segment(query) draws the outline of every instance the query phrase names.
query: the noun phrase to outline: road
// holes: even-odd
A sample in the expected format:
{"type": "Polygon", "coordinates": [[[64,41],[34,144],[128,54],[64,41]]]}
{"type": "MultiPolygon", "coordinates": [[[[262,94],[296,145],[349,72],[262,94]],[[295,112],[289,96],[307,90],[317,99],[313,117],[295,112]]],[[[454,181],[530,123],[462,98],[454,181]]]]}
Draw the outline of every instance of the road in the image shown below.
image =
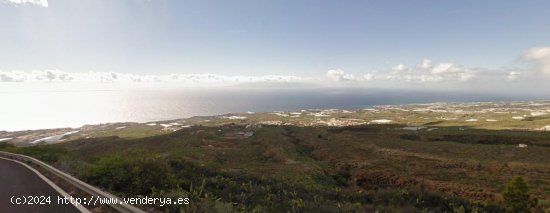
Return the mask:
{"type": "Polygon", "coordinates": [[[25,166],[15,162],[1,158],[0,159],[0,212],[62,212],[81,212],[71,204],[65,205],[57,204],[57,200],[58,196],[62,197],[62,195],[58,192],[35,173],[25,166]],[[47,205],[13,205],[11,202],[12,196],[20,197],[25,196],[47,196],[51,197],[51,204],[47,205]]]}

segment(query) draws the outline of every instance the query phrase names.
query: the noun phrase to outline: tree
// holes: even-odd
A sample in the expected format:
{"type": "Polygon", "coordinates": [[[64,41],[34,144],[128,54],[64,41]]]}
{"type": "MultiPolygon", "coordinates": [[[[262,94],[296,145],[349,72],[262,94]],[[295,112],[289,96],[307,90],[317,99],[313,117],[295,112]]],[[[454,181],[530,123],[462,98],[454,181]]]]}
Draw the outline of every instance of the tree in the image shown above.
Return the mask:
{"type": "Polygon", "coordinates": [[[507,212],[512,212],[516,213],[523,212],[530,212],[531,208],[532,208],[536,205],[537,201],[536,199],[531,199],[527,183],[520,177],[516,177],[506,185],[504,190],[502,194],[504,200],[504,204],[507,212]]]}

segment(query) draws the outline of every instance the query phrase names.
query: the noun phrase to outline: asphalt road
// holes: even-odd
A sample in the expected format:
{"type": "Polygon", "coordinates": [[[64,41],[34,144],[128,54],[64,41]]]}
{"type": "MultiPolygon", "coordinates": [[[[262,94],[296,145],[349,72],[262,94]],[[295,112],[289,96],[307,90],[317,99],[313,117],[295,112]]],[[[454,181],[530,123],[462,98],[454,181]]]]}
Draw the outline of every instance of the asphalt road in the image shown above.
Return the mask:
{"type": "Polygon", "coordinates": [[[72,204],[65,205],[61,204],[57,204],[58,196],[63,197],[59,193],[42,179],[34,172],[30,170],[25,166],[18,163],[0,158],[0,212],[53,212],[57,213],[68,212],[80,212],[72,204]],[[15,205],[11,203],[12,196],[18,197],[39,196],[51,197],[51,204],[41,205],[15,205]]]}

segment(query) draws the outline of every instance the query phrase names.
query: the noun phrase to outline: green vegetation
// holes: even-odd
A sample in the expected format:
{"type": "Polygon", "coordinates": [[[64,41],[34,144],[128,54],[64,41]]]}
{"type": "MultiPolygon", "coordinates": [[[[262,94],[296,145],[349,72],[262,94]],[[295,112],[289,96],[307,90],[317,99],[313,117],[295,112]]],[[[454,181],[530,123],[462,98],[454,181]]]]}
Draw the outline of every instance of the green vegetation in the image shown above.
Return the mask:
{"type": "Polygon", "coordinates": [[[504,200],[504,204],[507,212],[512,212],[516,213],[523,212],[531,212],[531,209],[537,204],[537,200],[530,197],[529,190],[526,182],[520,177],[516,177],[507,184],[502,194],[504,200]]]}
{"type": "Polygon", "coordinates": [[[171,212],[185,211],[191,212],[373,212],[377,210],[383,212],[504,212],[506,207],[516,209],[526,207],[518,197],[525,197],[522,182],[504,185],[515,176],[523,176],[530,184],[538,186],[530,191],[529,209],[535,204],[531,198],[537,198],[539,202],[532,210],[541,211],[549,207],[550,187],[550,159],[548,159],[550,134],[545,132],[520,132],[501,130],[459,129],[463,127],[440,127],[434,130],[403,130],[403,125],[368,125],[348,127],[321,127],[224,125],[215,127],[197,126],[161,135],[137,138],[106,137],[92,138],[80,138],[64,143],[26,147],[0,146],[4,150],[34,156],[75,175],[83,180],[122,196],[190,197],[191,205],[155,207],[171,212]],[[529,144],[528,148],[518,148],[517,143],[529,144]],[[253,136],[244,136],[244,132],[253,132],[253,136]]]}
{"type": "Polygon", "coordinates": [[[15,148],[15,146],[9,143],[5,142],[0,142],[0,150],[7,150],[15,148]]]}
{"type": "Polygon", "coordinates": [[[69,155],[68,151],[64,148],[59,146],[35,146],[23,148],[16,148],[15,146],[7,144],[0,144],[0,150],[34,157],[42,161],[49,163],[53,163],[57,162],[61,159],[69,155]]]}
{"type": "Polygon", "coordinates": [[[175,181],[171,172],[171,168],[166,161],[157,156],[152,155],[145,152],[134,152],[124,155],[116,154],[103,157],[97,161],[83,168],[80,173],[80,177],[92,184],[105,187],[110,191],[120,192],[124,192],[130,195],[145,195],[150,194],[153,190],[173,187],[175,181]]]}

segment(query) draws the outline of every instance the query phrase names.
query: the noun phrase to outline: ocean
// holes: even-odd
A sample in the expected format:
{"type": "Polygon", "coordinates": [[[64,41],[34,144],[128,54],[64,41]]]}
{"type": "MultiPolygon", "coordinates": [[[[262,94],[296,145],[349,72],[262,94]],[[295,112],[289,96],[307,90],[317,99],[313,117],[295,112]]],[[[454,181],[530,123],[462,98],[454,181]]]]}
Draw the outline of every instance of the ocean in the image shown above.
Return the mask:
{"type": "Polygon", "coordinates": [[[346,109],[359,109],[378,105],[443,102],[464,102],[529,100],[535,97],[518,97],[473,93],[430,92],[417,90],[394,90],[351,88],[250,88],[246,89],[242,88],[193,89],[185,88],[140,88],[142,89],[68,90],[0,90],[0,131],[11,131],[71,127],[75,128],[87,124],[94,124],[114,122],[145,122],[185,118],[194,116],[215,115],[237,112],[258,112],[287,111],[305,109],[327,109],[331,108],[346,109]]]}

